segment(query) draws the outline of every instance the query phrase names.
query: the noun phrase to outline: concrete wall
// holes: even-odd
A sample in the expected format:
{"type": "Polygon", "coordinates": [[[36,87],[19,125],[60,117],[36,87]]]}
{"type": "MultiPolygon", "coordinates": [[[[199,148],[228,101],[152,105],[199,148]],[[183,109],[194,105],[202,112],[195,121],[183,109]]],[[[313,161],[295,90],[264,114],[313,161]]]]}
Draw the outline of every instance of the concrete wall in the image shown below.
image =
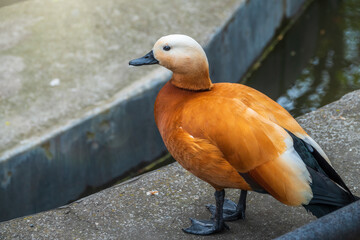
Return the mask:
{"type": "MultiPolygon", "coordinates": [[[[158,91],[161,87],[170,77],[170,73],[164,70],[158,70],[122,90],[108,101],[108,103],[91,110],[81,118],[76,119],[52,132],[37,138],[38,143],[33,143],[17,148],[0,156],[0,221],[53,208],[64,204],[79,197],[86,189],[101,186],[124,174],[132,168],[152,161],[161,156],[166,151],[155,125],[153,118],[153,104],[158,91]]],[[[226,81],[233,82],[238,81],[260,54],[272,38],[284,19],[292,16],[305,0],[295,5],[293,1],[265,0],[240,1],[237,9],[233,9],[228,19],[209,36],[206,48],[211,69],[211,76],[214,82],[226,81]]]]}
{"type": "Polygon", "coordinates": [[[80,197],[86,190],[103,185],[114,179],[118,178],[133,168],[162,156],[166,151],[153,120],[153,103],[157,93],[165,80],[160,75],[159,80],[153,81],[151,85],[139,91],[132,89],[125,90],[131,95],[120,97],[112,107],[106,108],[94,117],[81,120],[79,124],[75,124],[61,133],[56,135],[40,145],[25,152],[0,162],[0,213],[2,220],[41,211],[65,204],[80,197]]]}
{"type": "Polygon", "coordinates": [[[255,60],[262,52],[265,47],[274,36],[275,32],[280,26],[283,19],[283,1],[271,1],[253,0],[247,2],[246,6],[237,9],[235,13],[213,37],[206,49],[209,60],[211,78],[215,82],[235,82],[239,81],[241,76],[245,73],[255,60]]]}

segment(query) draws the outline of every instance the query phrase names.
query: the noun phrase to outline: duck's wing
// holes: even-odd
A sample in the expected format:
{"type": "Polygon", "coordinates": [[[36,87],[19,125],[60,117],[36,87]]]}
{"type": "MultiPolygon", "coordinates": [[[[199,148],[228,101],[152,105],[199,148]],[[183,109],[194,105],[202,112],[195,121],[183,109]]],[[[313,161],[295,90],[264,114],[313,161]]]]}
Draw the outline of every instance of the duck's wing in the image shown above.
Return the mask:
{"type": "MultiPolygon", "coordinates": [[[[240,173],[253,189],[260,187],[280,201],[289,205],[309,204],[314,198],[337,202],[341,205],[348,200],[342,197],[349,195],[348,189],[339,186],[333,176],[326,173],[323,168],[316,169],[313,165],[319,161],[311,155],[307,156],[294,147],[294,140],[290,133],[280,126],[260,115],[237,99],[207,96],[195,99],[187,104],[184,108],[181,123],[183,129],[196,138],[207,140],[219,149],[230,164],[240,173]],[[333,195],[325,195],[332,187],[337,189],[333,195]],[[321,192],[319,186],[326,186],[330,189],[321,192]],[[345,192],[343,196],[336,196],[340,192],[345,192]]],[[[335,172],[329,164],[326,165],[335,172]]]]}
{"type": "Polygon", "coordinates": [[[205,139],[209,141],[221,151],[225,159],[246,179],[248,176],[248,182],[253,189],[262,188],[280,201],[292,205],[300,205],[298,204],[309,202],[312,197],[310,185],[311,177],[304,163],[294,149],[291,136],[282,128],[271,121],[262,117],[250,108],[237,99],[233,99],[222,97],[207,96],[195,99],[187,104],[184,108],[181,122],[184,129],[196,138],[205,139]]]}
{"type": "Polygon", "coordinates": [[[164,141],[169,151],[179,164],[199,178],[209,183],[217,190],[221,190],[225,188],[236,188],[244,190],[252,190],[248,183],[246,182],[238,172],[224,157],[223,153],[212,143],[207,139],[195,137],[190,134],[180,126],[170,131],[164,141]]]}
{"type": "Polygon", "coordinates": [[[226,92],[228,96],[238,99],[248,107],[252,109],[257,113],[264,118],[269,120],[273,122],[279,126],[293,133],[297,137],[301,139],[311,146],[331,165],[331,163],[329,159],[325,153],[321,148],[306,132],[298,123],[283,107],[273,100],[264,94],[252,88],[245,85],[239,84],[224,83],[220,83],[218,86],[220,94],[224,94],[221,92],[226,92]]]}

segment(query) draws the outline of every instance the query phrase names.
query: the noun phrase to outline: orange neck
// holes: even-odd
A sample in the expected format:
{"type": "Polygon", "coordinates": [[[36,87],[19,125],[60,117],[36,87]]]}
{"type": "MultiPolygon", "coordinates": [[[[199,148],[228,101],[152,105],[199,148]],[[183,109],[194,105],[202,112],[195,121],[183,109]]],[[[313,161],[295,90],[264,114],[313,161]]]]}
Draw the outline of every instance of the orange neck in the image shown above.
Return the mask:
{"type": "Polygon", "coordinates": [[[182,89],[194,91],[210,90],[212,86],[212,83],[209,77],[209,73],[195,74],[184,74],[174,73],[170,82],[175,86],[182,89]]]}

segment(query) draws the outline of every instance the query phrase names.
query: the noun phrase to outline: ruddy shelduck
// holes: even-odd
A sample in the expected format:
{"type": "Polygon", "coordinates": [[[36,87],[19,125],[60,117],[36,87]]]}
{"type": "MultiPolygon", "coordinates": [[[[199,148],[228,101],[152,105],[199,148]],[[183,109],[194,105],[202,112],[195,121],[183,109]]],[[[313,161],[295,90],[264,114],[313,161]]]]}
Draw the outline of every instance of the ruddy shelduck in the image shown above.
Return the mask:
{"type": "Polygon", "coordinates": [[[207,58],[202,47],[189,36],[175,34],[162,37],[155,44],[152,50],[143,57],[130,61],[130,65],[138,66],[142,65],[159,64],[173,72],[172,77],[159,92],[155,104],[155,120],[166,147],[175,159],[186,169],[215,188],[216,205],[206,205],[213,215],[212,220],[197,220],[191,219],[192,225],[183,230],[187,233],[203,235],[219,232],[228,227],[224,221],[231,221],[245,218],[246,196],[248,190],[269,194],[281,202],[291,206],[302,205],[318,218],[358,199],[351,192],[333,168],[327,156],[317,143],[312,139],[285,109],[265,95],[245,85],[229,83],[211,83],[207,58]],[[226,188],[242,189],[238,205],[224,198],[226,188]]]}

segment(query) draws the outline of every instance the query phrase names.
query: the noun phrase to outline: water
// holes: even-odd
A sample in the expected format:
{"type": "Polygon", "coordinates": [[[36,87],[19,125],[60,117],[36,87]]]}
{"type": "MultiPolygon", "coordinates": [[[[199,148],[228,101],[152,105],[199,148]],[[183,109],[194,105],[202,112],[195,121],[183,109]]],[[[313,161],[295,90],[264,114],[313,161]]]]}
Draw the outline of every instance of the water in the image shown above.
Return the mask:
{"type": "Polygon", "coordinates": [[[249,78],[245,80],[245,84],[261,91],[269,96],[283,106],[295,117],[314,110],[338,99],[347,93],[360,88],[360,1],[356,0],[337,1],[331,0],[318,0],[313,2],[302,16],[298,19],[294,25],[261,64],[261,65],[249,78]]]}

